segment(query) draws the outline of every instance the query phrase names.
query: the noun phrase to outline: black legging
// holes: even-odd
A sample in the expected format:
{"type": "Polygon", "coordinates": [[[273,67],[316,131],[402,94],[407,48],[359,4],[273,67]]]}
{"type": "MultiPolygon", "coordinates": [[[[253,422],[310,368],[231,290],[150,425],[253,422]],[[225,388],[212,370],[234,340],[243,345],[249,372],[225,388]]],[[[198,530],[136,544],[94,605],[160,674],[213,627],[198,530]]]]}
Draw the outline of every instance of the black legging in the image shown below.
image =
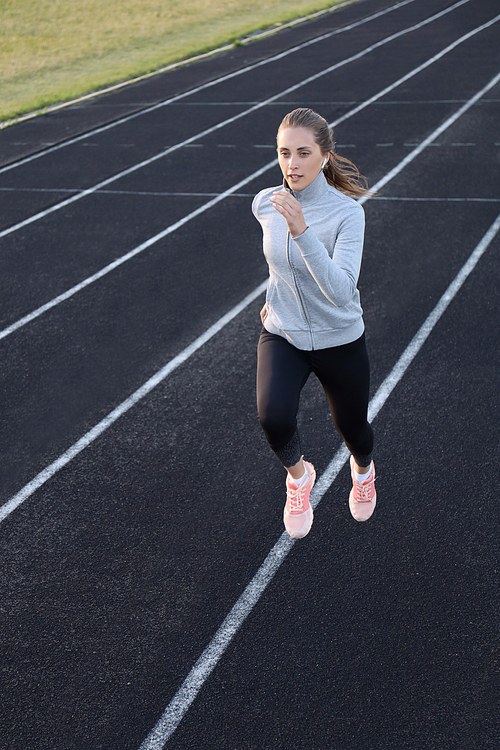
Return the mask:
{"type": "Polygon", "coordinates": [[[369,364],[364,335],[352,343],[331,348],[312,351],[299,350],[282,337],[262,329],[258,347],[257,388],[257,400],[259,420],[270,446],[284,466],[288,468],[296,464],[302,455],[296,420],[301,392],[311,372],[317,376],[327,396],[334,424],[359,466],[370,466],[373,443],[373,431],[367,420],[369,392],[369,364]]]}

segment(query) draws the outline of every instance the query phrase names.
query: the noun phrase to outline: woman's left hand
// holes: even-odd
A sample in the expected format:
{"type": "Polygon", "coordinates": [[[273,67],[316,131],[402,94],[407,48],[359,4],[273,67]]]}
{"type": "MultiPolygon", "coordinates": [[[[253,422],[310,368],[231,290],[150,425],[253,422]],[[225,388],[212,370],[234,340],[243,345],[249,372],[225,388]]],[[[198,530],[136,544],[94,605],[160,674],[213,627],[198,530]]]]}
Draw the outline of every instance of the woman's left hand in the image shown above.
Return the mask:
{"type": "Polygon", "coordinates": [[[307,227],[302,211],[300,202],[289,192],[283,190],[275,192],[270,199],[274,207],[285,219],[292,237],[296,237],[306,231],[307,227]]]}

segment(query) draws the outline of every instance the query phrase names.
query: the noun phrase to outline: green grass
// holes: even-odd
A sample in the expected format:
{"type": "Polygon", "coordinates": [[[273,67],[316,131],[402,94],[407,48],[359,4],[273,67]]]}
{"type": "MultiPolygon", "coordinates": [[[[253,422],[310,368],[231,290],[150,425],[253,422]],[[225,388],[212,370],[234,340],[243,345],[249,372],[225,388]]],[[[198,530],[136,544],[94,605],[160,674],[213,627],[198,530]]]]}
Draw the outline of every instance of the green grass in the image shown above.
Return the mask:
{"type": "Polygon", "coordinates": [[[337,4],[340,0],[189,0],[0,0],[0,117],[2,121],[95,91],[112,84],[150,72],[167,65],[239,40],[257,30],[268,28],[337,4]]]}

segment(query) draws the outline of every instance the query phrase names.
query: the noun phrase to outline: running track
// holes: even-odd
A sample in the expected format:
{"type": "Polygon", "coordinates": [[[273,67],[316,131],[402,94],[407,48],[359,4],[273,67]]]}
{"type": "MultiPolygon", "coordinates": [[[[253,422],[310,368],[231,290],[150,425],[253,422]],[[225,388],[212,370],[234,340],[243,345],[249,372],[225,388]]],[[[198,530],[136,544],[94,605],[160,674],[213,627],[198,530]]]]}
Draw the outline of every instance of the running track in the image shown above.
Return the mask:
{"type": "Polygon", "coordinates": [[[0,131],[0,250],[2,389],[1,450],[1,671],[0,746],[13,750],[214,750],[404,750],[497,748],[499,735],[498,542],[500,150],[500,9],[496,0],[404,0],[365,0],[262,40],[0,131]],[[319,387],[312,379],[303,393],[301,419],[304,448],[318,470],[315,523],[309,537],[294,545],[282,532],[283,472],[263,440],[256,418],[254,390],[255,352],[266,273],[250,199],[262,187],[280,183],[272,143],[279,120],[291,107],[312,105],[334,123],[339,151],[355,161],[379,194],[365,203],[367,233],[360,285],[372,365],[372,417],[376,435],[379,506],[371,522],[358,526],[348,513],[349,471],[319,387]]]}

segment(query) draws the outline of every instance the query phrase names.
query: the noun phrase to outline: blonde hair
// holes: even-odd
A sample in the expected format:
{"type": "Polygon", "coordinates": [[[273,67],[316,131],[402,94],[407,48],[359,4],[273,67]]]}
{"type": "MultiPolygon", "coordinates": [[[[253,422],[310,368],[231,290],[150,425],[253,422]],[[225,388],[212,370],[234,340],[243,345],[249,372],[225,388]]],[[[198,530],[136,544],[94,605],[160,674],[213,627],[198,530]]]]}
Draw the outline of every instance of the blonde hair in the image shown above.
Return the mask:
{"type": "MultiPolygon", "coordinates": [[[[322,170],[328,183],[343,193],[350,196],[362,196],[369,192],[367,180],[360,173],[357,167],[348,159],[338,155],[335,151],[335,143],[332,130],[325,119],[313,110],[306,108],[297,108],[286,115],[279,126],[278,133],[285,128],[303,127],[312,131],[315,141],[323,154],[328,155],[328,162],[322,170]]],[[[289,186],[285,178],[285,183],[289,186]]]]}

